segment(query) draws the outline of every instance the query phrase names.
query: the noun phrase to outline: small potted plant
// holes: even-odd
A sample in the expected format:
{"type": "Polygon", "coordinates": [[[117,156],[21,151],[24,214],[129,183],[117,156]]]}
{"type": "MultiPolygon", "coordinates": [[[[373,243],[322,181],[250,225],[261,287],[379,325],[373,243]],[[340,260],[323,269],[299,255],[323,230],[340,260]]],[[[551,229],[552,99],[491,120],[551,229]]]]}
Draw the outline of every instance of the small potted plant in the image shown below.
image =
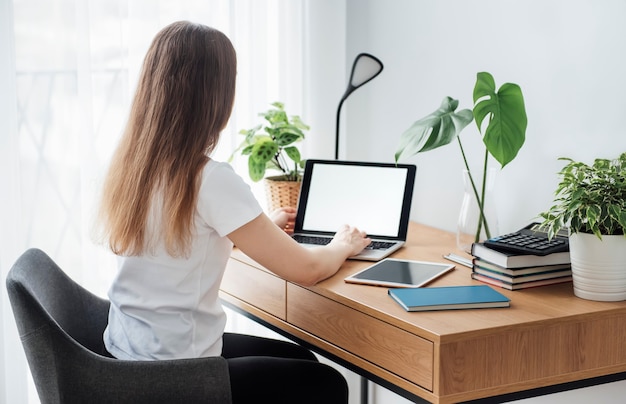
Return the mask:
{"type": "Polygon", "coordinates": [[[456,140],[459,145],[464,164],[466,169],[464,173],[468,191],[464,199],[459,220],[459,228],[457,234],[457,244],[460,249],[469,250],[470,244],[496,235],[497,229],[491,228],[486,213],[493,210],[487,202],[489,162],[490,154],[503,167],[512,161],[525,142],[525,133],[527,126],[527,119],[523,95],[519,85],[512,83],[505,83],[497,89],[492,75],[487,72],[478,72],[473,93],[474,106],[472,110],[466,109],[456,111],[459,101],[450,97],[445,97],[439,109],[417,121],[402,134],[399,147],[395,155],[396,162],[404,157],[431,150],[444,146],[456,140]],[[481,185],[472,173],[459,134],[474,120],[482,137],[485,148],[481,185]],[[464,210],[473,206],[477,207],[475,214],[464,210]],[[473,219],[466,223],[468,217],[473,219]],[[469,233],[470,241],[466,239],[469,233]]]}
{"type": "Polygon", "coordinates": [[[283,206],[296,206],[298,198],[302,176],[302,172],[305,162],[295,144],[305,138],[305,131],[311,129],[296,115],[288,116],[283,103],[275,102],[271,104],[272,108],[258,115],[264,118],[264,122],[250,129],[243,129],[239,133],[246,137],[233,153],[231,159],[237,153],[248,157],[248,172],[251,180],[255,182],[265,179],[265,183],[268,200],[268,206],[270,210],[283,206]],[[267,170],[273,171],[276,175],[266,176],[267,170]]]}
{"type": "Polygon", "coordinates": [[[626,153],[622,153],[616,160],[595,159],[592,165],[566,158],[559,159],[568,162],[559,172],[560,182],[556,188],[554,205],[539,215],[543,219],[542,226],[547,232],[549,237],[553,237],[560,228],[569,227],[570,253],[575,296],[591,300],[610,301],[626,300],[626,153]]]}

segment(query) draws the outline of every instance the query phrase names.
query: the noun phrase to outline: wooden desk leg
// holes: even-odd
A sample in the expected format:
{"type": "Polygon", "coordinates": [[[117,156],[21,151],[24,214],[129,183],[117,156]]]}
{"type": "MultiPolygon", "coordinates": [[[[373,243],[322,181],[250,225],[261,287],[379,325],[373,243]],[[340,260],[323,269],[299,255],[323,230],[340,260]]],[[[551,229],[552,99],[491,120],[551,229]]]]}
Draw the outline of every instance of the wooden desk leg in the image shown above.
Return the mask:
{"type": "Polygon", "coordinates": [[[368,404],[369,401],[368,396],[369,390],[368,379],[362,376],[361,377],[361,389],[360,394],[361,404],[368,404]]]}

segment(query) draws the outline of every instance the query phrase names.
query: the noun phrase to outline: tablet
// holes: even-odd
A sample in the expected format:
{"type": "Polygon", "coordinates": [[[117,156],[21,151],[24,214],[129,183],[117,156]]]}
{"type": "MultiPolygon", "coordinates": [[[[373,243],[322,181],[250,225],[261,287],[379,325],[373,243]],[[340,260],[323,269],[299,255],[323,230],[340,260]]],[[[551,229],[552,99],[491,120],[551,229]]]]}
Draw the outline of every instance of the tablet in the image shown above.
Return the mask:
{"type": "Polygon", "coordinates": [[[454,264],[448,264],[431,262],[404,260],[388,258],[380,261],[370,266],[359,272],[344,279],[347,282],[379,286],[398,287],[420,287],[455,268],[454,264]]]}

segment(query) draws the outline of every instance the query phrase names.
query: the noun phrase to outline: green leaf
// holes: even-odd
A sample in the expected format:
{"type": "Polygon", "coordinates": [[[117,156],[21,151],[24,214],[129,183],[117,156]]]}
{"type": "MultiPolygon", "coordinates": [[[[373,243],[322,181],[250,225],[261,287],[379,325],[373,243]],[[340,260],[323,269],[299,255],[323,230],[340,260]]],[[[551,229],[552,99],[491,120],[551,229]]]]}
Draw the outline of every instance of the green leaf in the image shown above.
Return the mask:
{"type": "Polygon", "coordinates": [[[241,150],[241,154],[244,155],[250,155],[252,152],[252,148],[253,150],[254,145],[249,145],[247,146],[241,150]]]}
{"type": "Polygon", "coordinates": [[[276,108],[282,110],[284,110],[284,103],[277,101],[274,102],[269,105],[271,105],[276,108]]]}
{"type": "Polygon", "coordinates": [[[253,128],[248,130],[243,129],[239,131],[240,134],[245,135],[245,138],[244,143],[250,143],[254,140],[253,139],[257,132],[261,129],[262,125],[258,125],[253,128]]]}
{"type": "Polygon", "coordinates": [[[278,147],[274,141],[270,137],[264,136],[259,136],[256,141],[252,146],[248,160],[248,169],[250,177],[255,183],[264,177],[267,164],[274,156],[278,151],[278,147]]]}
{"type": "Polygon", "coordinates": [[[282,110],[269,110],[263,114],[264,118],[273,125],[277,123],[283,122],[287,122],[288,121],[288,117],[286,112],[285,111],[281,109],[282,110]]]}
{"type": "Polygon", "coordinates": [[[410,156],[446,145],[453,141],[465,127],[471,123],[473,119],[472,111],[466,109],[455,112],[459,101],[447,96],[442,102],[440,108],[429,115],[417,121],[401,135],[400,145],[395,155],[396,163],[401,157],[410,156]]]}
{"type": "Polygon", "coordinates": [[[601,208],[595,205],[592,205],[587,207],[586,211],[586,215],[591,226],[595,226],[596,222],[597,222],[601,212],[601,208]]]}
{"type": "Polygon", "coordinates": [[[527,126],[527,119],[523,96],[520,88],[517,84],[504,83],[496,93],[495,83],[491,74],[485,72],[477,73],[477,79],[474,90],[473,97],[475,105],[473,111],[477,126],[483,135],[483,141],[490,154],[504,167],[514,159],[525,142],[525,133],[527,126]],[[483,132],[483,120],[488,118],[485,130],[483,132]]]}
{"type": "Polygon", "coordinates": [[[283,149],[287,156],[296,163],[299,164],[301,161],[301,155],[299,151],[296,146],[290,146],[292,147],[287,147],[283,149]]]}
{"type": "Polygon", "coordinates": [[[304,123],[298,115],[295,115],[291,117],[291,118],[293,126],[294,126],[299,129],[304,131],[305,130],[310,130],[310,126],[304,123]]]}
{"type": "Polygon", "coordinates": [[[289,132],[284,132],[277,134],[274,139],[277,145],[281,147],[284,146],[288,145],[297,141],[301,139],[301,138],[302,137],[295,133],[289,132]]]}
{"type": "Polygon", "coordinates": [[[248,161],[248,167],[249,175],[252,181],[257,182],[263,178],[265,173],[266,165],[265,163],[261,163],[260,161],[249,158],[248,161]]]}
{"type": "Polygon", "coordinates": [[[271,138],[267,137],[261,137],[253,146],[249,159],[261,164],[265,165],[266,162],[273,158],[278,151],[278,146],[271,138]]]}
{"type": "Polygon", "coordinates": [[[622,210],[619,214],[618,218],[618,222],[619,224],[618,229],[623,231],[623,229],[626,229],[626,210],[622,210]]]}

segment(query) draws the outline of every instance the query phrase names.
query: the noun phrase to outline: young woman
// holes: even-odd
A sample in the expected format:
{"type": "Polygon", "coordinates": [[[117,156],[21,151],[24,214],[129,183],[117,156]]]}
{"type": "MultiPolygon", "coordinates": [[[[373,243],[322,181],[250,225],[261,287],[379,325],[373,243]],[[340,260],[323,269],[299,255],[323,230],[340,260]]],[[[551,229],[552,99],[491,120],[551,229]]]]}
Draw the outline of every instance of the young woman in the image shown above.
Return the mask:
{"type": "Polygon", "coordinates": [[[330,245],[316,249],[303,249],[282,230],[295,217],[294,209],[282,209],[266,216],[243,180],[228,165],[209,158],[229,118],[235,95],[236,55],[230,40],[219,31],[199,24],[176,22],[166,27],[156,35],[147,53],[125,131],[113,158],[104,184],[100,216],[104,236],[109,247],[118,257],[119,271],[109,291],[111,305],[108,326],[104,334],[105,346],[114,357],[130,360],[152,360],[202,357],[222,355],[228,359],[234,402],[284,402],[346,403],[348,387],[340,374],[333,369],[316,361],[312,353],[294,344],[248,336],[224,333],[226,318],[218,297],[219,286],[233,244],[259,263],[285,279],[304,285],[312,285],[334,274],[348,257],[361,251],[370,241],[363,232],[347,225],[339,229],[330,245]]]}

